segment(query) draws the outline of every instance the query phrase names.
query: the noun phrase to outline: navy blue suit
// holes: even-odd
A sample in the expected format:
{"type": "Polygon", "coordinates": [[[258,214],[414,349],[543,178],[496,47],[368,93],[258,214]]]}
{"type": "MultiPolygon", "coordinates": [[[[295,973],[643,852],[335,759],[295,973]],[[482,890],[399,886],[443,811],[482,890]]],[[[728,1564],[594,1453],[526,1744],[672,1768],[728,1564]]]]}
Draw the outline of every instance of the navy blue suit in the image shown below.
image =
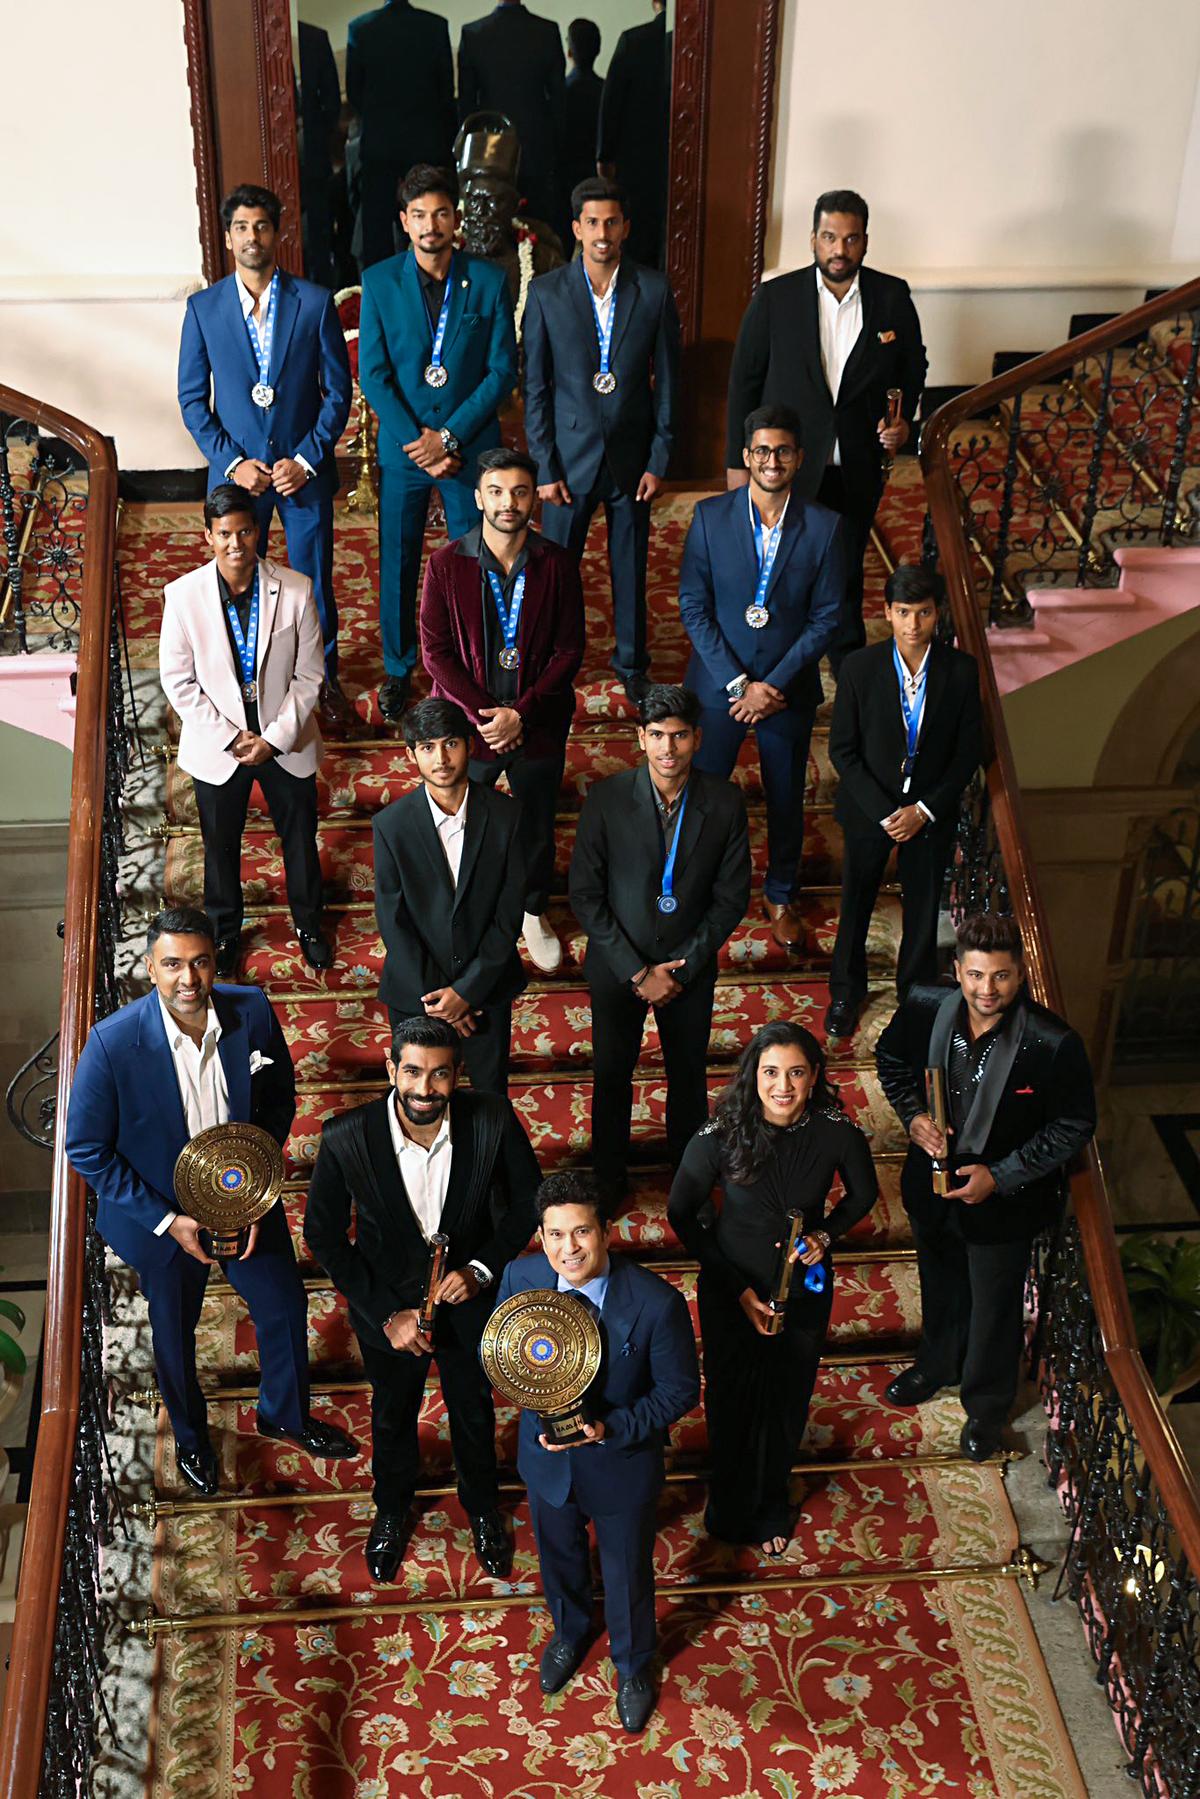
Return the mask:
{"type": "Polygon", "coordinates": [[[696,506],[684,547],[680,579],[680,614],[694,649],[684,682],[702,701],[702,739],[695,766],[728,779],[749,726],[731,717],[727,684],[742,674],[780,689],[788,699],[786,708],[755,724],[768,816],[768,866],[764,896],[773,903],[787,903],[798,893],[808,752],[814,718],[822,696],[818,662],[835,637],[845,580],[841,524],[835,512],[791,493],[765,597],[770,621],[757,630],[746,622],[745,611],[755,600],[760,571],[746,488],[702,499],[696,506]]]}
{"type": "MultiPolygon", "coordinates": [[[[209,1270],[167,1234],[155,1235],[155,1227],[176,1208],[172,1169],[190,1134],[155,991],[95,1024],[80,1056],[69,1101],[65,1147],[69,1162],[97,1193],[97,1227],[101,1236],[138,1274],[149,1308],[158,1381],[179,1448],[192,1449],[207,1442],[206,1404],[195,1374],[195,1333],[209,1270]]],[[[307,1306],[281,1203],[263,1219],[255,1252],[247,1261],[229,1261],[225,1272],[250,1309],[258,1339],[261,1369],[259,1414],[290,1432],[298,1432],[308,1414],[307,1306]]],[[[258,1123],[283,1145],[295,1114],[295,1083],[291,1059],[277,1018],[261,989],[215,986],[211,1001],[221,1025],[219,1052],[227,1086],[230,1120],[258,1123]],[[264,1061],[253,1075],[250,1061],[256,1050],[264,1061]]]]}
{"type": "Polygon", "coordinates": [[[457,251],[450,272],[450,307],[441,355],[448,379],[440,389],[427,385],[423,377],[431,356],[433,333],[415,261],[409,253],[384,259],[364,271],[359,344],[359,385],[379,419],[380,511],[380,604],[384,665],[389,677],[408,675],[417,659],[416,599],[424,529],[434,482],[403,450],[425,428],[446,429],[459,441],[462,463],[459,472],[436,483],[444,504],[449,540],[458,540],[477,524],[479,516],[474,500],[477,455],[501,443],[498,409],[512,390],[517,377],[517,351],[511,299],[504,268],[481,258],[457,251]]]}
{"type": "Polygon", "coordinates": [[[572,504],[543,506],[543,534],[581,558],[593,514],[601,504],[605,508],[614,614],[614,668],[623,680],[646,670],[646,574],[651,506],[634,498],[643,473],[665,477],[673,441],[673,417],[680,348],[680,325],[668,277],[622,257],[618,272],[609,363],[617,384],[612,394],[600,395],[591,384],[600,364],[597,329],[582,261],[576,261],[538,277],[530,285],[524,323],[526,438],[537,464],[539,486],[565,480],[572,504]]]}
{"type": "MultiPolygon", "coordinates": [[[[653,1560],[657,1497],[664,1482],[664,1447],[669,1426],[697,1404],[700,1388],[695,1340],[685,1300],[676,1289],[625,1255],[610,1257],[610,1279],[600,1320],[604,1354],[599,1375],[587,1395],[591,1415],[606,1426],[603,1441],[555,1453],[540,1446],[537,1414],[524,1410],[519,1427],[518,1468],[528,1492],[545,1594],[557,1634],[573,1646],[588,1634],[594,1604],[586,1523],[594,1523],[601,1566],[611,1655],[621,1680],[641,1672],[653,1655],[656,1641],[653,1560]]],[[[557,1276],[543,1252],[509,1262],[498,1290],[497,1305],[518,1291],[557,1287],[557,1276]]]]}
{"type": "Polygon", "coordinates": [[[290,566],[311,579],[321,624],[327,670],[333,674],[337,665],[337,614],[333,588],[333,498],[338,486],[335,450],[349,414],[353,383],[343,333],[328,289],[281,271],[268,381],[277,395],[272,406],[260,409],[250,398],[260,374],[233,274],[188,299],[180,345],[177,394],[184,423],[209,464],[208,489],[226,481],[231,464],[250,457],[272,465],[281,458],[303,458],[316,472],[298,492],[281,498],[271,486],[257,499],[246,498],[260,525],[259,555],[266,555],[271,519],[277,507],[283,520],[290,566]]]}

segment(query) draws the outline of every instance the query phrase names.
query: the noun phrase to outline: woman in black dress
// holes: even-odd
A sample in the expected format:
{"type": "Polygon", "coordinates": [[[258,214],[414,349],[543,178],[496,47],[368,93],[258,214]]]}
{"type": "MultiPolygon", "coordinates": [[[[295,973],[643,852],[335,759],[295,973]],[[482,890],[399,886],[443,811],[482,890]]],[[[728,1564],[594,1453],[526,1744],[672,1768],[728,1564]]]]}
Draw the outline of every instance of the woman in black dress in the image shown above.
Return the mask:
{"type": "Polygon", "coordinates": [[[704,1357],[706,1419],[712,1464],[707,1526],[712,1535],[731,1542],[759,1544],[765,1554],[781,1555],[790,1537],[789,1476],[804,1430],[832,1307],[833,1280],[829,1246],[869,1212],[878,1194],[877,1178],[865,1135],[846,1115],[840,1097],[827,1078],[825,1053],[807,1029],[781,1021],[761,1028],[742,1053],[735,1078],[718,1101],[714,1116],[690,1141],[671,1189],[668,1216],[679,1238],[700,1263],[698,1302],[704,1357]],[[790,1210],[804,1212],[805,1233],[781,1331],[773,1337],[765,1332],[770,1293],[790,1210]],[[802,1277],[819,1263],[825,1272],[822,1291],[810,1291],[802,1277]],[[826,1217],[825,1207],[836,1176],[844,1195],[826,1217]],[[711,1205],[714,1187],[724,1192],[719,1211],[711,1205]]]}

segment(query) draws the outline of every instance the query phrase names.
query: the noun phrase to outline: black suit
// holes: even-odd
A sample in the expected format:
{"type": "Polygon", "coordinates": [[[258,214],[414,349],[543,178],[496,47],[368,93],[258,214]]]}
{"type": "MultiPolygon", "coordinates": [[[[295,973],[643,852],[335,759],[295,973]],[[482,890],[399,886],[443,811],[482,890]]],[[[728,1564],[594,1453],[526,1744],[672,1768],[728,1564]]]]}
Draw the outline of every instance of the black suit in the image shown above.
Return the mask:
{"type": "Polygon", "coordinates": [[[570,873],[571,906],[587,936],[586,971],[591,993],[594,1066],[592,1129],[594,1164],[602,1178],[619,1182],[624,1178],[630,1138],[632,1085],[647,1009],[630,984],[643,967],[682,957],[684,965],[674,973],[684,992],[655,1010],[667,1074],[667,1144],[674,1163],[707,1116],[706,1064],[719,949],[747,913],[751,867],[745,802],[735,785],[692,768],[674,873],[675,912],[666,916],[656,908],[664,862],[664,837],[647,767],[643,765],[611,776],[590,789],[581,811],[570,873]]]}
{"type": "Polygon", "coordinates": [[[463,25],[458,54],[458,84],[460,120],[481,109],[505,114],[517,131],[521,152],[518,181],[531,215],[548,220],[557,218],[558,168],[564,128],[564,54],[558,25],[529,11],[519,3],[496,5],[491,14],[463,25]]]}
{"type": "MultiPolygon", "coordinates": [[[[330,1121],[325,1127],[310,1186],[304,1225],[306,1243],[347,1301],[372,1389],[373,1468],[376,1503],[381,1511],[407,1511],[420,1473],[417,1422],[430,1357],[393,1350],[382,1327],[395,1311],[419,1306],[425,1290],[430,1253],[400,1175],[388,1122],[391,1093],[330,1121]]],[[[472,1515],[495,1508],[497,1493],[492,1394],[479,1363],[479,1342],[496,1286],[508,1262],[525,1248],[534,1227],[533,1201],[540,1177],[533,1150],[507,1099],[457,1090],[450,1102],[451,1167],[440,1227],[450,1238],[449,1267],[457,1270],[476,1260],[488,1270],[493,1283],[469,1301],[438,1307],[433,1330],[434,1352],[448,1409],[462,1504],[472,1515]]]]}
{"type": "Polygon", "coordinates": [[[919,403],[927,365],[919,320],[905,281],[865,266],[859,271],[862,329],[843,371],[835,404],[822,366],[815,264],[761,284],[742,319],[729,378],[726,466],[741,469],[745,416],[764,403],[787,403],[800,414],[803,460],[794,485],[802,498],[817,498],[842,514],[846,522],[847,590],[842,629],[833,660],[865,642],[862,620],[862,561],[883,487],[883,457],[877,428],[886,411],[886,389],[898,387],[903,393],[903,416],[911,425],[919,403]],[[829,465],[835,441],[840,448],[841,468],[829,465]]]}
{"type": "Polygon", "coordinates": [[[622,258],[618,269],[609,366],[618,383],[612,394],[600,395],[591,384],[599,366],[597,326],[582,259],[540,276],[531,283],[523,325],[525,426],[528,448],[537,461],[539,486],[564,480],[572,496],[572,505],[543,507],[543,535],[581,557],[592,517],[602,503],[605,509],[614,611],[614,667],[624,680],[647,668],[645,590],[651,507],[634,496],[643,473],[666,476],[673,440],[673,415],[681,331],[672,291],[665,275],[622,258]]]}
{"type": "Polygon", "coordinates": [[[840,670],[829,738],[829,754],[839,778],[834,811],[844,831],[842,890],[830,985],[833,998],[857,1004],[867,992],[866,939],[878,891],[893,844],[880,822],[902,805],[923,802],[933,819],[896,851],[903,910],[903,935],[897,969],[897,986],[901,999],[915,982],[931,983],[937,979],[937,922],[944,872],[953,852],[961,795],[978,767],[983,747],[977,664],[968,654],[937,642],[931,644],[920,734],[909,789],[903,792],[902,768],[907,741],[891,638],[850,655],[840,670]]]}
{"type": "Polygon", "coordinates": [[[570,245],[572,238],[570,196],[576,184],[596,174],[598,125],[604,81],[593,69],[571,68],[566,77],[564,93],[564,135],[560,181],[561,199],[558,217],[564,245],[570,245]]]}
{"type": "Polygon", "coordinates": [[[331,193],[332,164],[331,139],[340,117],[341,97],[337,68],[327,31],[302,21],[298,23],[301,203],[305,275],[323,286],[333,285],[331,193]]]}
{"type": "Polygon", "coordinates": [[[457,120],[453,63],[447,20],[402,0],[388,0],[386,4],[351,21],[347,33],[346,95],[361,120],[359,151],[361,159],[362,268],[396,254],[397,183],[415,163],[450,165],[457,120]]]}
{"type": "Polygon", "coordinates": [[[653,267],[662,267],[665,233],[671,106],[671,34],[667,34],[665,12],[645,24],[622,31],[610,60],[600,107],[597,160],[616,166],[616,178],[628,195],[631,230],[627,246],[630,256],[653,267]]]}
{"type": "Polygon", "coordinates": [[[377,813],[373,825],[376,917],[387,955],[378,993],[389,1005],[392,1019],[423,1015],[422,994],[450,985],[480,1014],[477,1031],[463,1041],[464,1061],[474,1089],[504,1094],[507,1089],[511,1003],[527,982],[515,944],[521,931],[526,875],[518,837],[520,810],[518,803],[472,780],[469,785],[464,843],[457,884],[452,881],[423,785],[377,813]]]}
{"type": "MultiPolygon", "coordinates": [[[[1082,1039],[1063,1020],[1022,993],[994,1029],[1002,1032],[983,1067],[969,1112],[957,1120],[952,1145],[958,1165],[981,1162],[991,1170],[997,1191],[974,1206],[934,1194],[930,1156],[911,1142],[902,1174],[901,1193],[913,1223],[921,1287],[923,1334],[916,1365],[931,1381],[950,1386],[961,1379],[961,1399],[968,1416],[998,1426],[1005,1420],[1016,1392],[1022,1336],[1022,1293],[1032,1239],[1060,1215],[1063,1170],[1093,1135],[1097,1113],[1091,1073],[1082,1039]]],[[[951,1069],[952,1040],[964,1009],[957,987],[914,986],[880,1037],[875,1054],[880,1083],[906,1130],[925,1107],[924,1070],[933,1065],[951,1069]]]]}

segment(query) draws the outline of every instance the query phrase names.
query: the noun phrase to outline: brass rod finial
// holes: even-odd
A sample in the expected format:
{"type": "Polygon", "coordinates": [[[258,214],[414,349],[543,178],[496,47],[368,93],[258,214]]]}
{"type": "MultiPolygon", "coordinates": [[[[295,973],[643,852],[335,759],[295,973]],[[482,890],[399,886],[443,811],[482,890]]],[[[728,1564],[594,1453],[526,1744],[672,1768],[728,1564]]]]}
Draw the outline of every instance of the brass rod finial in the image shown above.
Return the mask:
{"type": "Polygon", "coordinates": [[[127,1514],[138,1523],[154,1526],[162,1514],[159,1502],[152,1500],[136,1502],[126,1507],[127,1514]]]}
{"type": "Polygon", "coordinates": [[[161,1621],[152,1613],[139,1618],[135,1618],[128,1621],[128,1628],[130,1635],[140,1638],[148,1643],[152,1643],[156,1634],[161,1621]]]}
{"type": "Polygon", "coordinates": [[[1036,1591],[1040,1578],[1052,1570],[1052,1565],[1038,1557],[1026,1544],[1018,1545],[1012,1561],[1012,1566],[1015,1573],[1032,1591],[1036,1591]]]}
{"type": "Polygon", "coordinates": [[[130,1389],[125,1396],[129,1403],[138,1407],[156,1410],[162,1405],[161,1394],[156,1385],[143,1388],[130,1389]]]}

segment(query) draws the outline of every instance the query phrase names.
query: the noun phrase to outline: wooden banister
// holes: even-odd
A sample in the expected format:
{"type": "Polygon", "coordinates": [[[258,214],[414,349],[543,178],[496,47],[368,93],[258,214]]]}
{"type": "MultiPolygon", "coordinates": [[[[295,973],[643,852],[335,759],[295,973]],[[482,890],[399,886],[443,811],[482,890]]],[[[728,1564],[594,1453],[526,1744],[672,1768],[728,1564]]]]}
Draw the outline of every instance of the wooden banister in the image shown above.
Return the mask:
{"type": "MultiPolygon", "coordinates": [[[[53,1671],[55,1626],[68,1503],[71,1491],[80,1403],[82,1310],[87,1219],[86,1188],[66,1163],[60,1130],[54,1146],[51,1227],[42,1363],[42,1400],[0,1737],[0,1794],[5,1799],[35,1799],[39,1786],[47,1705],[53,1671]]],[[[45,430],[71,447],[87,464],[89,485],[84,525],[78,673],[65,908],[63,989],[60,1022],[57,1116],[64,1119],[76,1062],[93,1020],[97,964],[99,881],[107,747],[106,737],[117,518],[117,462],[112,442],[77,419],[0,385],[0,412],[45,430]]]]}
{"type": "MultiPolygon", "coordinates": [[[[1085,356],[1108,351],[1161,321],[1200,307],[1200,281],[1195,279],[943,405],[924,428],[920,454],[928,504],[958,641],[978,662],[986,727],[986,782],[1014,914],[1021,929],[1032,992],[1039,1001],[1062,1013],[1062,997],[1035,869],[1028,848],[1015,769],[979,604],[950,464],[949,435],[959,423],[984,413],[1029,386],[1054,380],[1085,356]]],[[[1092,1147],[1071,1179],[1071,1196],[1078,1223],[1092,1301],[1109,1371],[1193,1572],[1200,1578],[1200,1491],[1146,1369],[1139,1350],[1098,1154],[1092,1147]]]]}

